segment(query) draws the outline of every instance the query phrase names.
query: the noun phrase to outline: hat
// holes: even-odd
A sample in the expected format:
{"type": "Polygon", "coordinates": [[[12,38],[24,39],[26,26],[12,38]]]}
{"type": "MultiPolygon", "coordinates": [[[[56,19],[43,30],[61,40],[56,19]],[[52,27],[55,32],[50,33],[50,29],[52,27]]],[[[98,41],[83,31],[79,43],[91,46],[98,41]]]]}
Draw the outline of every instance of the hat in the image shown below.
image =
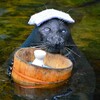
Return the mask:
{"type": "Polygon", "coordinates": [[[45,10],[44,10],[31,16],[28,23],[30,25],[35,25],[35,23],[38,27],[39,26],[44,22],[53,18],[56,18],[61,19],[68,23],[74,23],[75,22],[74,19],[73,20],[69,14],[58,10],[52,9],[47,9],[45,10]]]}

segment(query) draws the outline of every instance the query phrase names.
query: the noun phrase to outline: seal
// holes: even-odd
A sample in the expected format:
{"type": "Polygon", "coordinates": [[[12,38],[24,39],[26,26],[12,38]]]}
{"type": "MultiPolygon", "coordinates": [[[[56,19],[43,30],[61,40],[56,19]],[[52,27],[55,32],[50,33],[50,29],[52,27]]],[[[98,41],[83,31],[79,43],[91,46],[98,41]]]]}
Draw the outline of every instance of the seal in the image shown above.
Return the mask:
{"type": "MultiPolygon", "coordinates": [[[[54,19],[51,19],[43,23],[39,26],[37,27],[36,25],[36,27],[30,35],[26,40],[21,46],[21,48],[24,47],[28,47],[37,46],[44,49],[46,51],[52,53],[56,53],[61,54],[67,57],[72,60],[73,63],[75,63],[77,55],[79,55],[78,52],[79,54],[77,47],[74,42],[72,38],[70,30],[68,24],[62,20],[56,18],[52,18],[54,19]]],[[[11,58],[8,65],[9,65],[8,68],[7,72],[10,77],[11,75],[11,74],[13,63],[13,58],[11,58]]]]}
{"type": "MultiPolygon", "coordinates": [[[[52,18],[54,19],[51,19],[43,23],[39,26],[37,27],[36,25],[36,27],[30,35],[26,40],[21,46],[21,48],[24,47],[28,47],[37,46],[43,49],[48,52],[53,53],[57,53],[63,55],[67,57],[74,63],[76,62],[76,59],[78,55],[79,57],[79,52],[76,45],[75,44],[72,38],[68,24],[62,20],[56,18],[52,18]]],[[[10,77],[12,69],[13,63],[13,59],[11,60],[10,58],[10,63],[8,64],[9,66],[7,72],[10,77]]]]}
{"type": "MultiPolygon", "coordinates": [[[[35,18],[33,15],[32,19],[33,19],[33,18],[37,19],[35,23],[37,24],[32,32],[21,46],[20,48],[27,47],[38,47],[42,48],[47,51],[47,52],[60,54],[65,56],[66,57],[67,57],[72,61],[74,66],[73,67],[73,72],[72,76],[69,81],[69,85],[68,83],[66,87],[66,83],[58,89],[56,90],[58,91],[48,91],[50,92],[49,94],[48,92],[49,96],[47,95],[48,90],[47,91],[45,90],[44,89],[44,93],[42,89],[41,93],[46,94],[44,98],[42,98],[43,100],[47,98],[50,97],[50,100],[51,100],[51,97],[53,97],[53,100],[56,100],[60,98],[71,99],[79,98],[79,99],[80,100],[80,98],[83,98],[85,97],[85,99],[90,100],[88,98],[87,92],[92,96],[91,94],[93,94],[95,87],[95,80],[94,73],[92,68],[89,64],[87,60],[84,55],[80,51],[74,42],[72,38],[71,32],[70,29],[69,23],[67,23],[67,21],[62,20],[64,19],[55,18],[56,14],[55,16],[50,16],[54,18],[47,20],[42,23],[41,23],[40,19],[39,22],[36,14],[35,18]]],[[[7,66],[8,64],[8,68],[7,70],[8,76],[12,76],[11,75],[13,64],[13,56],[16,51],[16,49],[13,54],[11,56],[9,60],[7,66]]],[[[43,97],[44,96],[37,95],[36,99],[39,98],[43,97]]],[[[33,24],[34,21],[31,19],[30,24],[33,24]]],[[[70,22],[73,22],[73,20],[68,17],[70,20],[70,22]]],[[[61,15],[60,17],[62,18],[61,15]]],[[[29,91],[28,92],[29,94],[29,91]]]]}
{"type": "MultiPolygon", "coordinates": [[[[66,86],[66,83],[58,89],[57,88],[56,94],[54,90],[52,92],[44,90],[44,91],[45,92],[41,91],[42,94],[42,92],[46,94],[47,94],[47,92],[51,92],[49,94],[50,96],[47,95],[47,99],[49,96],[50,98],[53,96],[53,100],[56,100],[60,98],[65,98],[66,100],[72,98],[72,99],[77,98],[82,98],[86,97],[87,100],[90,100],[88,96],[87,95],[87,90],[89,94],[93,94],[95,86],[95,81],[94,74],[93,70],[84,56],[78,49],[78,48],[75,44],[72,38],[69,25],[68,23],[63,21],[63,20],[55,18],[53,18],[43,23],[39,26],[35,26],[35,28],[29,36],[21,46],[21,48],[24,47],[30,47],[35,46],[40,47],[44,49],[48,52],[54,53],[58,53],[67,57],[74,63],[73,69],[73,73],[71,78],[70,78],[68,86],[66,86]],[[64,93],[61,92],[63,91],[64,93]],[[55,96],[54,95],[55,94],[55,96]]],[[[11,75],[13,64],[13,58],[14,52],[10,58],[8,65],[8,71],[7,69],[8,75],[8,76],[12,76],[11,75]]],[[[39,96],[38,94],[37,98],[41,98],[40,94],[39,96]]],[[[44,100],[44,98],[42,99],[44,100]]],[[[32,95],[33,97],[33,94],[32,95]]]]}

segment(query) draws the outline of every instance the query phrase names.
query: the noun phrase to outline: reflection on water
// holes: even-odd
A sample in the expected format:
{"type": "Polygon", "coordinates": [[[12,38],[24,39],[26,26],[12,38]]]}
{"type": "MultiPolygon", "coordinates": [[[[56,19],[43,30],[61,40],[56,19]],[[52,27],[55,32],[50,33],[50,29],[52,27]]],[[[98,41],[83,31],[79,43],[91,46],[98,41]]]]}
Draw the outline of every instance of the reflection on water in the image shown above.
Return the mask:
{"type": "MultiPolygon", "coordinates": [[[[0,67],[0,100],[91,100],[92,98],[95,87],[95,79],[93,70],[87,61],[85,57],[81,54],[81,58],[78,59],[77,65],[75,65],[72,76],[69,81],[67,84],[67,82],[63,85],[59,87],[51,89],[26,89],[22,88],[19,86],[12,83],[6,75],[6,68],[1,66],[0,67]]],[[[20,45],[25,39],[26,38],[33,27],[30,28],[29,26],[25,25],[27,22],[27,17],[38,11],[42,11],[40,10],[47,8],[45,7],[52,8],[52,7],[58,9],[65,11],[69,11],[68,10],[70,7],[72,9],[71,5],[72,6],[76,7],[73,5],[81,4],[81,1],[77,3],[74,2],[76,1],[71,2],[71,0],[67,0],[70,2],[66,2],[66,0],[59,0],[59,2],[55,0],[56,1],[50,0],[37,0],[39,1],[34,0],[34,2],[30,0],[29,1],[25,0],[21,0],[25,1],[22,3],[21,1],[17,0],[11,1],[1,0],[0,16],[0,24],[2,28],[0,34],[0,57],[3,57],[0,59],[0,63],[2,63],[7,59],[8,55],[12,52],[14,48],[20,45]],[[7,49],[3,49],[6,48],[7,46],[7,49]],[[10,44],[10,45],[8,44],[9,42],[10,44]],[[46,4],[45,6],[43,5],[46,4]],[[5,4],[6,2],[6,6],[5,4]]],[[[72,35],[74,36],[76,42],[82,47],[80,47],[84,52],[86,47],[87,48],[89,56],[92,57],[89,55],[93,55],[93,57],[97,57],[94,54],[96,50],[96,48],[99,48],[98,43],[98,37],[99,35],[95,33],[95,35],[91,33],[92,28],[95,25],[98,25],[98,19],[96,23],[97,24],[93,23],[92,25],[93,18],[92,20],[87,17],[87,18],[88,19],[85,21],[82,20],[86,19],[86,15],[84,15],[88,13],[91,15],[93,14],[89,11],[91,10],[86,9],[86,12],[84,12],[83,8],[79,8],[77,12],[74,7],[74,12],[70,12],[75,19],[76,17],[77,22],[79,23],[83,22],[81,27],[79,25],[74,28],[73,28],[72,32],[76,32],[76,33],[72,35]],[[92,44],[95,45],[95,48],[90,49],[89,45],[91,42],[92,38],[94,38],[95,36],[96,35],[96,40],[93,39],[92,44]],[[86,33],[82,34],[79,34],[78,32],[82,33],[83,29],[82,31],[81,28],[82,27],[85,27],[84,32],[86,33]],[[84,23],[86,23],[91,26],[88,26],[84,25],[84,23]],[[86,21],[90,19],[90,23],[87,22],[89,21],[86,21]],[[87,41],[89,37],[90,41],[90,42],[87,41]],[[90,31],[89,35],[86,34],[90,31]],[[79,36],[81,40],[80,42],[79,40],[79,36]]],[[[93,12],[95,10],[91,8],[93,12]]],[[[98,16],[96,16],[97,20],[98,18],[98,16]]],[[[97,32],[98,33],[99,32],[95,29],[97,32]]],[[[98,27],[99,26],[95,27],[98,28],[98,27]]],[[[96,14],[98,13],[97,11],[96,14]]]]}

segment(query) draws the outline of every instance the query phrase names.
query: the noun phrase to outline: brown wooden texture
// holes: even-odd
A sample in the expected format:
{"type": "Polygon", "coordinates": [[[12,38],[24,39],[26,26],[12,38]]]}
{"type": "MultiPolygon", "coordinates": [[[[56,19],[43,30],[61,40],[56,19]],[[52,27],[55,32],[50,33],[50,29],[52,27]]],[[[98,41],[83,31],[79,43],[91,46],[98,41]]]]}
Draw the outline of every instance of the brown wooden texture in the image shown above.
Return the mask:
{"type": "Polygon", "coordinates": [[[65,57],[58,54],[53,54],[47,53],[46,57],[44,59],[44,64],[50,67],[48,68],[47,68],[36,66],[29,64],[30,61],[31,63],[34,59],[34,50],[38,49],[36,48],[22,48],[20,49],[15,53],[14,58],[14,63],[12,73],[12,77],[15,82],[23,86],[30,87],[40,87],[38,88],[45,87],[51,87],[62,83],[66,80],[71,76],[71,72],[72,68],[73,65],[71,61],[65,57]]]}

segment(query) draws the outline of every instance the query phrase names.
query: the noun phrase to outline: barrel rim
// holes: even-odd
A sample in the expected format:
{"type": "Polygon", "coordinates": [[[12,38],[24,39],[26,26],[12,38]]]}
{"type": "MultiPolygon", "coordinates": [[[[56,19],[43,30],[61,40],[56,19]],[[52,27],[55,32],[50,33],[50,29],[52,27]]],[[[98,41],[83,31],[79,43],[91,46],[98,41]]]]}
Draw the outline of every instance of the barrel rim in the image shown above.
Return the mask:
{"type": "MultiPolygon", "coordinates": [[[[26,48],[21,48],[16,51],[15,55],[21,62],[22,61],[30,66],[34,67],[32,66],[45,69],[54,70],[72,70],[73,66],[73,64],[71,60],[64,56],[62,57],[65,57],[69,62],[70,60],[71,65],[69,67],[63,68],[54,68],[50,67],[46,68],[48,67],[43,67],[35,65],[33,65],[26,61],[22,59],[20,59],[18,58],[22,58],[20,57],[17,55],[16,55],[20,50],[25,49],[34,48],[36,47],[24,47],[26,48]]],[[[41,49],[40,47],[39,49],[41,49]]]]}

